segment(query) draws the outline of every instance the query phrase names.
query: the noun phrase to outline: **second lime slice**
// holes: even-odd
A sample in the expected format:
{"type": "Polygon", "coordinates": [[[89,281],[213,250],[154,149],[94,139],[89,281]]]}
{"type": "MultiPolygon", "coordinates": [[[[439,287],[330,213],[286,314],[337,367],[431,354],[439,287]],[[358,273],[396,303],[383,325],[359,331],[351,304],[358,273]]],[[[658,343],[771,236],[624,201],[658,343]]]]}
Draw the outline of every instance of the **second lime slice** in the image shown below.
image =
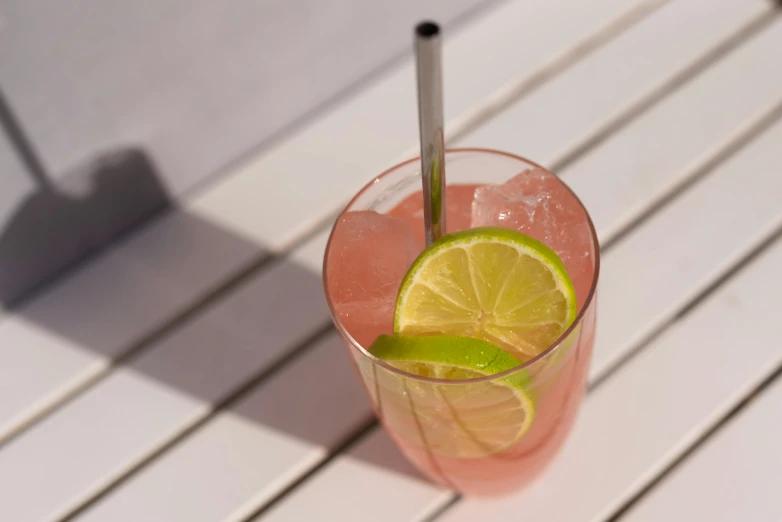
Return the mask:
{"type": "Polygon", "coordinates": [[[482,340],[449,336],[412,337],[380,335],[369,349],[370,353],[404,371],[415,375],[455,381],[441,384],[381,373],[382,385],[378,387],[382,396],[384,421],[400,436],[439,455],[462,458],[479,458],[493,455],[513,445],[529,430],[535,415],[534,402],[526,390],[528,383],[527,373],[522,369],[494,380],[464,381],[496,374],[519,366],[520,361],[500,348],[482,340]]]}

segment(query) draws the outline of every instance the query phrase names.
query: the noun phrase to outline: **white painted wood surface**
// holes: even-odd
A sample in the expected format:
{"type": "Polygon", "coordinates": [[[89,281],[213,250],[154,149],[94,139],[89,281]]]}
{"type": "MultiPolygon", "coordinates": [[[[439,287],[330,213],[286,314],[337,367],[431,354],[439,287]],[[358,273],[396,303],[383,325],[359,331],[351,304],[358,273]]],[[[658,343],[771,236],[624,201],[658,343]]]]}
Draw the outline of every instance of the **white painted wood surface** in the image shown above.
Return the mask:
{"type": "Polygon", "coordinates": [[[782,121],[778,123],[727,161],[612,248],[603,261],[600,291],[599,314],[606,322],[599,326],[597,347],[594,352],[590,375],[596,378],[626,355],[628,350],[642,341],[672,318],[694,296],[703,291],[782,225],[782,208],[778,196],[782,191],[782,158],[778,145],[782,140],[782,121]]]}
{"type": "Polygon", "coordinates": [[[77,518],[81,521],[121,521],[185,520],[189,521],[240,520],[324,458],[348,435],[350,429],[369,421],[372,415],[370,407],[346,357],[339,336],[332,332],[309,351],[264,382],[234,406],[223,412],[181,444],[138,474],[124,487],[77,518]]]}
{"type": "Polygon", "coordinates": [[[453,493],[429,482],[410,472],[406,461],[384,431],[377,429],[347,453],[338,458],[320,473],[300,486],[281,503],[255,518],[251,522],[285,521],[290,522],[305,520],[360,522],[368,518],[379,521],[422,520],[433,514],[452,497],[453,493]]]}
{"type": "MultiPolygon", "coordinates": [[[[74,518],[81,521],[245,521],[280,493],[286,494],[256,520],[422,520],[446,508],[454,493],[425,482],[403,459],[378,428],[296,486],[297,482],[370,421],[370,412],[328,322],[319,282],[328,217],[359,185],[412,144],[414,118],[411,64],[407,62],[220,183],[204,188],[177,213],[164,218],[14,314],[0,319],[0,500],[0,520],[58,520],[99,498],[74,518]],[[109,362],[250,263],[286,249],[314,229],[321,230],[288,255],[266,265],[107,374],[109,362]],[[281,208],[259,206],[253,197],[262,187],[281,208]],[[304,190],[290,172],[320,172],[304,190]],[[27,422],[62,401],[63,405],[24,431],[27,422]],[[268,215],[290,215],[280,227],[268,215]],[[383,122],[383,133],[366,133],[383,122]]],[[[775,276],[782,257],[779,241],[623,365],[616,367],[647,336],[664,327],[691,301],[782,226],[782,153],[782,69],[775,58],[782,42],[782,23],[764,0],[713,4],[700,0],[645,1],[631,5],[611,0],[586,5],[516,0],[474,21],[446,43],[449,120],[461,143],[503,147],[553,163],[568,158],[598,137],[604,141],[561,170],[595,217],[601,238],[612,240],[634,220],[707,170],[704,176],[618,240],[604,253],[598,337],[590,379],[604,379],[588,397],[570,442],[544,476],[529,489],[499,501],[462,500],[443,512],[442,520],[510,520],[518,513],[540,520],[605,520],[660,473],[782,362],[771,328],[782,280],[775,276]],[[469,131],[501,101],[541,79],[542,83],[470,135],[469,131]],[[547,123],[537,135],[522,124],[545,113],[547,123]],[[516,127],[532,153],[506,142],[516,127]],[[672,89],[685,72],[696,77],[672,89]]],[[[777,453],[765,461],[770,437],[782,428],[753,411],[779,406],[776,384],[689,458],[625,516],[646,520],[669,518],[705,474],[716,474],[723,450],[747,458],[734,463],[737,476],[771,477],[777,453]]],[[[771,489],[758,488],[754,502],[726,502],[720,516],[736,513],[780,516],[771,489]]],[[[694,497],[687,506],[695,516],[717,512],[694,497]]],[[[713,477],[715,489],[731,487],[730,477],[713,477]]]]}
{"type": "Polygon", "coordinates": [[[768,110],[779,101],[782,94],[782,65],[773,66],[782,41],[782,21],[778,16],[771,26],[761,31],[744,44],[626,126],[616,137],[582,157],[568,168],[567,182],[584,200],[596,225],[606,227],[605,234],[609,236],[639,216],[650,203],[661,199],[672,192],[691,175],[694,168],[724,148],[725,144],[747,119],[768,110]],[[599,175],[602,183],[598,186],[592,181],[599,175]]]}
{"type": "MultiPolygon", "coordinates": [[[[104,423],[103,419],[110,418],[117,408],[131,412],[143,412],[142,404],[175,401],[182,410],[178,416],[170,415],[164,419],[128,418],[128,422],[134,422],[136,429],[129,434],[122,425],[110,436],[100,436],[112,441],[113,449],[109,450],[102,461],[95,459],[85,468],[83,484],[71,477],[52,475],[39,486],[39,501],[34,508],[41,509],[50,494],[53,505],[61,505],[64,512],[79,505],[99,490],[88,487],[97,484],[107,485],[148,455],[209,413],[208,403],[220,400],[240,385],[255,372],[260,371],[304,338],[305,334],[326,321],[325,312],[299,313],[284,338],[268,347],[265,352],[248,359],[236,355],[237,345],[257,337],[291,310],[281,310],[267,323],[248,325],[227,318],[239,315],[238,310],[269,305],[258,301],[272,288],[282,288],[294,278],[299,279],[299,291],[305,296],[319,295],[320,285],[317,272],[296,274],[292,267],[290,276],[281,278],[279,271],[269,274],[265,284],[257,286],[250,282],[242,287],[238,298],[232,297],[217,309],[224,310],[214,318],[200,318],[172,336],[131,366],[137,370],[128,376],[123,368],[60,410],[57,414],[34,428],[43,439],[25,439],[9,447],[10,458],[35,461],[56,458],[57,468],[67,469],[76,463],[72,460],[96,442],[87,429],[79,436],[63,437],[63,431],[74,425],[89,426],[104,423]],[[212,376],[207,383],[192,384],[205,377],[200,373],[210,366],[205,362],[219,356],[230,361],[232,352],[236,369],[212,376]],[[70,449],[55,456],[37,450],[37,444],[51,444],[55,439],[70,449]],[[169,388],[184,390],[194,399],[181,404],[179,395],[169,396],[169,388]],[[134,378],[139,368],[143,377],[152,373],[158,379],[134,378]],[[191,350],[191,356],[185,362],[182,358],[185,350],[191,350]],[[168,369],[161,378],[157,366],[168,369]],[[113,389],[114,396],[106,395],[106,389],[113,389]],[[229,343],[230,353],[222,347],[229,343]],[[170,370],[175,365],[179,365],[177,371],[170,370]],[[195,349],[201,356],[192,354],[195,349]]],[[[322,255],[322,248],[313,252],[307,263],[311,266],[318,266],[322,255]]],[[[625,342],[618,347],[626,351],[632,346],[625,342]]],[[[346,424],[344,432],[349,433],[355,426],[346,424]]],[[[713,264],[721,257],[704,258],[713,264]]],[[[640,326],[638,321],[644,317],[640,315],[632,325],[640,326]]],[[[21,496],[18,504],[29,505],[21,496]]],[[[639,175],[652,176],[649,172],[639,171],[639,175]]]]}
{"type": "Polygon", "coordinates": [[[710,53],[722,43],[732,41],[742,28],[760,18],[768,17],[774,10],[768,1],[729,0],[716,4],[710,0],[676,0],[665,5],[629,30],[619,35],[589,57],[576,63],[515,103],[465,137],[457,140],[456,145],[486,147],[513,152],[551,166],[572,155],[584,145],[664,91],[670,90],[672,82],[695,65],[709,61],[710,53]]]}
{"type": "MultiPolygon", "coordinates": [[[[782,224],[782,209],[777,196],[782,187],[782,156],[778,152],[778,144],[782,138],[782,120],[771,129],[643,225],[625,240],[619,243],[604,256],[598,307],[598,330],[591,376],[593,380],[604,375],[613,359],[627,355],[640,333],[659,327],[708,284],[782,224]],[[755,172],[750,182],[746,172],[755,172]]],[[[416,512],[406,498],[382,493],[361,495],[362,501],[334,501],[341,494],[331,468],[339,466],[336,461],[281,503],[270,520],[292,520],[293,513],[300,514],[304,506],[311,506],[310,516],[325,508],[324,501],[340,506],[333,514],[333,520],[357,518],[370,504],[378,507],[377,520],[396,520],[379,518],[386,510],[400,504],[416,512]]],[[[656,431],[652,431],[647,438],[636,437],[627,447],[655,458],[656,431]]],[[[640,465],[615,476],[614,486],[641,480],[649,470],[640,465]]],[[[611,438],[611,444],[597,447],[582,446],[580,452],[596,452],[597,456],[576,455],[578,459],[601,458],[610,461],[613,457],[605,452],[617,446],[619,440],[611,438]]],[[[443,491],[435,491],[418,508],[418,516],[423,518],[437,501],[445,502],[451,497],[443,491]]],[[[597,514],[557,512],[553,520],[592,520],[597,514]]],[[[613,415],[592,405],[596,399],[590,396],[582,419],[613,415]]],[[[693,416],[690,425],[682,424],[682,429],[698,431],[708,426],[709,418],[693,416]]],[[[591,462],[588,467],[576,466],[572,473],[582,473],[578,480],[587,480],[588,474],[599,463],[591,462]]],[[[598,389],[612,385],[630,370],[623,368],[598,389]]],[[[621,423],[625,417],[615,417],[610,422],[594,428],[604,431],[621,423]]],[[[650,395],[638,411],[655,408],[654,397],[650,395]]],[[[561,487],[561,476],[546,482],[552,490],[561,487]]],[[[694,378],[677,383],[683,393],[694,382],[694,378]]],[[[630,394],[633,390],[619,387],[613,392],[617,397],[630,394]]],[[[732,344],[722,345],[725,359],[734,353],[732,344]]],[[[659,349],[656,342],[644,350],[640,356],[659,349]]],[[[621,490],[606,489],[618,496],[628,494],[621,490]]],[[[360,476],[349,480],[359,483],[367,480],[360,476]]],[[[724,370],[729,381],[731,369],[725,365],[724,370]]],[[[649,368],[655,380],[662,375],[649,368]]],[[[736,324],[725,320],[727,329],[736,324]]],[[[582,497],[574,488],[570,494],[582,497]]],[[[651,467],[658,463],[641,461],[651,467]]],[[[632,386],[635,381],[629,380],[625,386],[632,386]]],[[[773,353],[779,349],[765,347],[773,353]]],[[[614,497],[605,501],[618,502],[614,497]]],[[[630,364],[639,364],[634,358],[630,364]]]]}
{"type": "Polygon", "coordinates": [[[3,392],[0,396],[0,441],[25,425],[28,421],[80,388],[107,369],[110,361],[157,329],[252,259],[263,254],[264,248],[246,242],[187,212],[179,212],[166,216],[107,254],[84,266],[72,275],[0,322],[0,381],[3,392]]]}
{"type": "MultiPolygon", "coordinates": [[[[0,518],[29,520],[55,518],[75,507],[102,487],[209,413],[211,404],[219,401],[257,373],[267,368],[322,327],[328,319],[318,269],[320,258],[293,255],[244,283],[232,297],[204,310],[197,319],[174,332],[155,348],[122,367],[0,449],[0,486],[11,494],[0,505],[0,518]],[[52,470],[41,476],[39,469],[52,470]]],[[[322,252],[326,235],[313,242],[322,252]]]]}
{"type": "MultiPolygon", "coordinates": [[[[413,63],[409,59],[318,120],[220,183],[203,189],[178,212],[166,216],[20,309],[13,319],[0,324],[0,380],[6,392],[0,395],[0,443],[108,371],[109,362],[160,328],[247,265],[271,251],[283,251],[343,202],[371,173],[378,172],[414,145],[415,127],[413,63]],[[259,205],[257,194],[276,194],[267,204],[259,205]],[[305,174],[307,190],[300,190],[305,174]]],[[[609,28],[616,32],[664,2],[660,0],[642,0],[629,4],[623,0],[602,0],[592,5],[573,5],[565,0],[515,1],[493,10],[456,33],[448,40],[448,114],[453,118],[481,104],[482,100],[501,85],[531,75],[554,55],[567,56],[569,50],[609,28]]]]}
{"type": "Polygon", "coordinates": [[[782,415],[782,380],[776,379],[769,388],[757,397],[710,440],[705,443],[655,489],[650,492],[635,508],[621,518],[622,522],[654,522],[662,520],[707,520],[715,522],[749,521],[758,522],[778,521],[782,516],[782,498],[779,493],[780,473],[782,466],[782,415]]]}

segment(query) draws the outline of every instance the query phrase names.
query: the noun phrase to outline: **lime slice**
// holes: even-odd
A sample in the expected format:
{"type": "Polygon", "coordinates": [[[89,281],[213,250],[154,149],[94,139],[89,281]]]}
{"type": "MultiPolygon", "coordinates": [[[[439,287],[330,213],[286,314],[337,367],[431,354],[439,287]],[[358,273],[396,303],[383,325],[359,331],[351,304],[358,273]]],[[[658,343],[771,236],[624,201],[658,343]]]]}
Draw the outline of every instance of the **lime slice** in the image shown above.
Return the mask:
{"type": "MultiPolygon", "coordinates": [[[[521,370],[508,376],[489,381],[475,382],[434,383],[401,376],[380,374],[384,421],[392,428],[393,432],[422,447],[441,455],[460,458],[477,458],[493,455],[513,445],[528,431],[534,418],[534,402],[525,390],[528,380],[527,373],[521,370]]],[[[422,376],[454,380],[473,379],[505,371],[520,365],[519,360],[491,343],[477,339],[448,336],[409,337],[380,335],[369,349],[371,353],[403,371],[422,376]]]]}
{"type": "MultiPolygon", "coordinates": [[[[491,343],[477,339],[453,336],[432,336],[416,337],[396,335],[380,335],[369,349],[370,353],[409,373],[421,376],[451,380],[458,379],[468,379],[500,373],[518,366],[521,361],[491,343]]],[[[517,385],[522,386],[526,383],[520,380],[517,385]]]]}
{"type": "Polygon", "coordinates": [[[397,300],[394,321],[394,333],[412,336],[429,335],[451,335],[485,340],[525,360],[537,355],[554,343],[575,320],[577,308],[573,285],[557,255],[543,244],[519,232],[497,227],[484,227],[453,233],[442,237],[423,252],[414,262],[402,282],[397,300]]]}

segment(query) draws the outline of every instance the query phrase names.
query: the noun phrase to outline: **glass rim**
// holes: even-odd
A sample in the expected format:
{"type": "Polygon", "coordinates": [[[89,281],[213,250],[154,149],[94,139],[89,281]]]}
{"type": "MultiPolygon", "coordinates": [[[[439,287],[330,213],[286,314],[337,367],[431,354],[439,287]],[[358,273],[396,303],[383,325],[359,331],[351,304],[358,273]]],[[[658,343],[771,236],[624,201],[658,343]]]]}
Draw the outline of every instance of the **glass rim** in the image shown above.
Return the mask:
{"type": "Polygon", "coordinates": [[[397,368],[372,354],[352,337],[341,321],[333,303],[328,283],[328,255],[337,225],[342,217],[360,197],[373,186],[400,168],[420,160],[420,155],[391,166],[362,187],[351,199],[338,215],[331,229],[325,250],[322,268],[322,283],[327,304],[333,323],[341,335],[366,358],[390,372],[409,379],[440,385],[459,385],[484,383],[507,377],[524,370],[556,351],[579,326],[594,300],[600,271],[600,251],[599,242],[592,218],[581,200],[563,180],[547,168],[518,155],[490,148],[461,147],[459,148],[446,148],[445,154],[471,152],[502,156],[519,161],[544,170],[557,177],[559,181],[576,200],[578,204],[584,211],[592,239],[595,255],[595,263],[591,285],[586,298],[574,321],[558,339],[539,354],[515,367],[499,373],[468,379],[445,379],[416,375],[397,368]]]}

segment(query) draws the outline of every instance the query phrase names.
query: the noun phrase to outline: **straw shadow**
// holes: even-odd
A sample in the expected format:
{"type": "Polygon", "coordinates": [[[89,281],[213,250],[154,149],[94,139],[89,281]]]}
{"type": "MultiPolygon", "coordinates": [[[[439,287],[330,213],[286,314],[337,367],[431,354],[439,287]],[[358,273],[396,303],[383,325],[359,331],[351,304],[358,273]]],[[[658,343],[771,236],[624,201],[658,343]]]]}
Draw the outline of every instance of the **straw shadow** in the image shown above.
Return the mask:
{"type": "MultiPolygon", "coordinates": [[[[351,431],[368,420],[371,411],[336,334],[328,329],[329,319],[323,296],[320,274],[289,256],[258,264],[269,250],[179,207],[174,209],[151,159],[139,148],[128,148],[108,154],[69,175],[61,186],[44,179],[39,191],[25,201],[0,233],[0,302],[14,305],[12,312],[84,350],[114,360],[124,371],[131,370],[214,408],[237,414],[266,430],[334,449],[351,436],[351,431]],[[164,208],[169,210],[137,234],[129,233],[164,208]],[[250,263],[258,266],[238,280],[231,280],[250,263]],[[216,297],[196,307],[191,306],[206,293],[216,297]],[[84,261],[99,252],[103,258],[94,264],[84,261]],[[221,281],[212,288],[203,287],[206,279],[221,281]],[[190,307],[190,312],[176,316],[172,311],[190,307]],[[112,249],[106,249],[124,235],[126,240],[112,249]],[[88,187],[75,198],[73,187],[88,187]],[[112,263],[99,262],[111,256],[112,263]]],[[[371,463],[420,478],[413,470],[385,452],[365,459],[371,463]]],[[[182,425],[199,407],[183,416],[182,425]]],[[[91,394],[100,383],[80,393],[91,394]]]]}
{"type": "Polygon", "coordinates": [[[89,164],[66,175],[64,181],[56,185],[50,183],[40,184],[38,190],[21,203],[5,226],[0,226],[0,304],[10,306],[47,282],[118,239],[151,216],[170,205],[170,199],[164,187],[155,174],[149,159],[139,149],[127,149],[103,154],[89,164]]]}

